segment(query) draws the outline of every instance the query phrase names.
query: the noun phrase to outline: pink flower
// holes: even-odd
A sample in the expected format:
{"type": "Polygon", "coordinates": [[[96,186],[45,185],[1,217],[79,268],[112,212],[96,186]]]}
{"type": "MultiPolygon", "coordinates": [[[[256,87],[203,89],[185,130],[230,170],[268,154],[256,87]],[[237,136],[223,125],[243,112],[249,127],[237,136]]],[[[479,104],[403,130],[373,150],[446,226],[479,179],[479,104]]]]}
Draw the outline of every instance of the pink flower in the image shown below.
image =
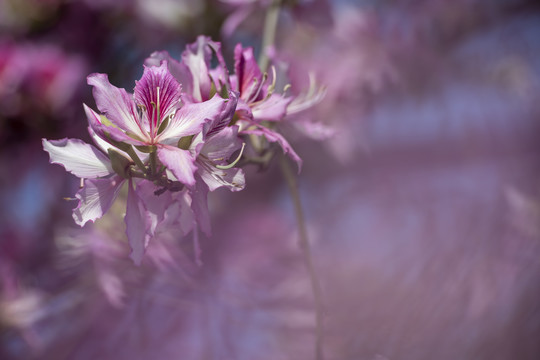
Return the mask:
{"type": "MultiPolygon", "coordinates": [[[[277,128],[287,115],[306,109],[321,100],[321,92],[312,92],[309,97],[301,96],[289,96],[276,91],[277,76],[274,67],[270,75],[262,71],[256,62],[252,48],[244,48],[239,44],[235,47],[234,56],[234,74],[230,75],[221,52],[221,45],[203,36],[199,36],[193,44],[188,45],[182,56],[182,63],[173,59],[165,52],[155,52],[146,61],[146,65],[161,66],[167,62],[171,73],[185,86],[186,95],[182,98],[187,102],[198,102],[207,100],[216,93],[224,94],[231,91],[238,93],[238,101],[232,123],[238,126],[238,136],[243,137],[253,136],[265,138],[268,143],[276,142],[297,164],[300,170],[302,161],[285,138],[280,134],[277,128]],[[217,59],[217,65],[212,68],[210,64],[214,53],[217,59]]],[[[255,154],[261,155],[266,149],[254,149],[255,154]]]]}
{"type": "MultiPolygon", "coordinates": [[[[226,104],[230,99],[223,99],[217,94],[207,101],[199,103],[180,104],[181,86],[168,70],[167,64],[163,63],[160,67],[146,67],[142,79],[136,83],[134,95],[130,96],[125,90],[117,88],[110,84],[105,74],[93,74],[88,77],[88,83],[94,87],[94,97],[99,110],[105,115],[105,119],[85,106],[89,120],[90,127],[100,138],[115,145],[121,144],[125,146],[135,145],[142,151],[150,154],[150,158],[156,154],[158,159],[173,174],[173,180],[177,180],[183,184],[190,186],[195,185],[194,173],[196,169],[194,157],[190,152],[177,146],[180,139],[194,135],[201,131],[204,123],[221,116],[226,104]]],[[[229,94],[232,98],[234,103],[234,94],[229,94]]]]}
{"type": "MultiPolygon", "coordinates": [[[[88,119],[90,135],[99,148],[76,139],[43,140],[44,149],[50,154],[51,162],[63,165],[67,171],[84,180],[82,187],[76,195],[79,203],[73,214],[76,223],[81,226],[102,216],[111,206],[124,183],[129,183],[125,221],[127,226],[126,231],[132,251],[131,257],[139,265],[149,242],[153,237],[160,222],[164,219],[166,210],[174,201],[174,197],[162,193],[177,192],[186,186],[193,199],[191,207],[198,211],[196,196],[198,187],[195,176],[197,169],[196,158],[204,147],[206,132],[202,134],[204,128],[230,122],[236,103],[235,95],[230,92],[230,98],[224,99],[217,94],[205,102],[181,104],[181,84],[170,74],[166,62],[158,67],[146,67],[143,76],[136,84],[133,95],[110,84],[105,74],[93,74],[88,77],[88,83],[94,87],[94,98],[101,115],[84,105],[88,119]],[[192,138],[199,133],[202,138],[197,147],[191,146],[192,138]]],[[[197,163],[206,164],[203,159],[197,163]]]]}

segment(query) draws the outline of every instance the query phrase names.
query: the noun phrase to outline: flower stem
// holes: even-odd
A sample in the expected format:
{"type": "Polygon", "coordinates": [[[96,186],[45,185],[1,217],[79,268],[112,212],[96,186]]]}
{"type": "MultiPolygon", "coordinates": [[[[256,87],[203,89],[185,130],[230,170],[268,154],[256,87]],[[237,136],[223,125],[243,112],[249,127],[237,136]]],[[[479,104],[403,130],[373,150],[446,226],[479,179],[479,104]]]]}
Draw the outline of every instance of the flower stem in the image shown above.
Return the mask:
{"type": "Polygon", "coordinates": [[[151,177],[154,177],[156,174],[157,153],[156,151],[155,151],[154,151],[149,154],[150,168],[151,173],[151,177]]]}
{"type": "Polygon", "coordinates": [[[268,48],[274,44],[281,2],[281,0],[273,0],[267,11],[265,19],[262,42],[261,50],[258,63],[260,68],[263,73],[268,68],[269,62],[268,52],[268,48]]]}
{"type": "MultiPolygon", "coordinates": [[[[323,349],[323,313],[321,289],[313,264],[302,207],[295,175],[292,170],[285,156],[280,156],[280,166],[283,174],[288,186],[294,206],[299,233],[300,237],[299,242],[309,275],[316,309],[315,360],[324,360],[323,349]]],[[[258,63],[262,72],[266,71],[269,65],[268,49],[274,44],[281,2],[281,0],[273,0],[266,14],[260,57],[258,63]]]]}
{"type": "Polygon", "coordinates": [[[311,254],[306,227],[295,174],[293,172],[285,156],[280,156],[280,166],[284,177],[287,183],[294,206],[299,233],[299,242],[307,269],[309,274],[312,289],[315,305],[316,315],[316,323],[315,360],[324,360],[323,349],[323,309],[321,288],[315,270],[311,254]]]}

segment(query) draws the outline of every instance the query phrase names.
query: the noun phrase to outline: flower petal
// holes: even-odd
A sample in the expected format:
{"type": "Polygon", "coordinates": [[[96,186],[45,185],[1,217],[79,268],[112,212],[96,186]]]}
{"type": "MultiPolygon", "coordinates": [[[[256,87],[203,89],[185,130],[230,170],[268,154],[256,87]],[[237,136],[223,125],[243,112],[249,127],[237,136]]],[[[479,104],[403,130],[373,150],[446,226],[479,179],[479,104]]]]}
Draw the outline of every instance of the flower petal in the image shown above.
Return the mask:
{"type": "Polygon", "coordinates": [[[214,162],[222,165],[232,154],[241,147],[242,141],[238,137],[238,126],[231,126],[223,129],[218,133],[207,139],[202,148],[201,153],[214,162]]]}
{"type": "Polygon", "coordinates": [[[177,179],[177,180],[186,185],[193,186],[195,182],[194,174],[198,167],[193,163],[195,162],[190,152],[176,147],[170,146],[162,145],[157,148],[157,154],[159,159],[173,174],[177,179]]]}
{"type": "Polygon", "coordinates": [[[168,116],[174,114],[179,105],[181,90],[181,86],[168,70],[167,62],[163,61],[159,67],[144,67],[144,73],[140,80],[135,83],[134,96],[136,103],[144,106],[143,114],[145,113],[150,125],[150,130],[151,134],[156,134],[160,122],[168,116]]]}
{"type": "Polygon", "coordinates": [[[236,109],[235,114],[240,120],[246,120],[250,122],[255,121],[258,119],[254,119],[253,116],[252,109],[243,99],[239,99],[237,105],[236,109]]]}
{"type": "Polygon", "coordinates": [[[238,96],[236,92],[229,91],[229,98],[226,102],[219,115],[213,119],[204,126],[206,138],[210,138],[221,131],[223,129],[228,126],[234,116],[238,101],[238,96]]]}
{"type": "Polygon", "coordinates": [[[129,184],[126,210],[126,214],[124,220],[126,224],[126,233],[131,249],[130,257],[136,265],[140,265],[148,243],[148,239],[146,228],[146,220],[144,216],[145,210],[143,205],[137,194],[133,188],[132,182],[130,180],[129,184]]]}
{"type": "MultiPolygon", "coordinates": [[[[189,233],[193,228],[195,224],[194,214],[191,208],[191,204],[192,200],[187,190],[183,190],[185,191],[178,193],[178,195],[173,195],[174,203],[178,208],[179,213],[175,218],[178,224],[182,231],[185,235],[189,233]]],[[[171,212],[167,211],[167,215],[171,212]]],[[[172,208],[173,206],[169,207],[172,208]]]]}
{"type": "MultiPolygon", "coordinates": [[[[263,78],[263,75],[255,59],[252,48],[250,47],[243,49],[241,44],[237,44],[234,51],[234,56],[235,62],[234,64],[236,79],[241,98],[247,101],[252,97],[260,86],[263,78]]],[[[263,96],[265,94],[259,94],[263,96]]],[[[251,99],[252,101],[257,99],[251,99]]]]}
{"type": "Polygon", "coordinates": [[[191,202],[191,208],[193,211],[196,221],[200,228],[207,236],[211,236],[210,216],[209,214],[207,200],[208,191],[209,189],[205,182],[198,176],[197,177],[196,185],[190,190],[191,202]]]}
{"type": "Polygon", "coordinates": [[[192,86],[192,96],[198,101],[203,101],[209,98],[211,87],[211,81],[209,76],[209,66],[212,53],[210,48],[207,45],[209,38],[200,35],[195,42],[187,46],[185,51],[182,54],[182,62],[187,65],[191,72],[193,81],[192,86]]]}
{"type": "Polygon", "coordinates": [[[93,110],[84,104],[83,105],[84,109],[87,117],[90,129],[91,129],[90,134],[93,136],[92,132],[99,137],[105,141],[110,142],[110,140],[114,140],[120,142],[136,145],[144,145],[145,143],[139,140],[133,138],[129,136],[124,132],[118,128],[114,126],[110,126],[102,123],[101,116],[93,110]]]}
{"type": "Polygon", "coordinates": [[[273,93],[269,98],[262,102],[252,107],[252,111],[253,117],[256,121],[261,121],[265,120],[272,121],[277,121],[281,120],[285,116],[287,112],[287,108],[292,101],[292,97],[286,98],[279,94],[273,93]]]}
{"type": "Polygon", "coordinates": [[[230,100],[221,98],[218,94],[211,99],[201,103],[192,103],[186,104],[178,110],[175,116],[170,121],[166,129],[159,135],[159,142],[169,145],[176,145],[177,141],[182,137],[196,134],[201,131],[204,124],[213,122],[217,119],[221,119],[226,108],[226,102],[230,100]]]}
{"type": "Polygon", "coordinates": [[[285,138],[280,134],[274,131],[264,127],[260,126],[256,129],[251,130],[247,130],[240,132],[243,134],[251,134],[259,136],[264,136],[268,141],[273,142],[277,142],[282,148],[284,153],[289,155],[290,158],[296,162],[298,169],[298,173],[300,173],[302,165],[302,159],[298,156],[294,150],[285,138]]]}
{"type": "MultiPolygon", "coordinates": [[[[293,127],[296,131],[309,138],[318,141],[322,141],[338,135],[338,131],[336,129],[321,122],[315,122],[310,118],[300,118],[300,119],[286,123],[293,127]]],[[[350,135],[353,137],[355,135],[350,135]]]]}
{"type": "Polygon", "coordinates": [[[65,138],[60,140],[50,140],[42,139],[43,149],[49,153],[51,163],[59,164],[74,175],[81,178],[95,178],[109,175],[114,173],[109,158],[95,147],[80,140],[76,139],[69,139],[65,138]]]}
{"type": "Polygon", "coordinates": [[[185,96],[186,91],[190,96],[193,92],[192,87],[193,81],[193,77],[189,68],[183,63],[173,59],[167,51],[157,51],[153,53],[145,60],[144,65],[149,66],[160,66],[163,62],[167,62],[169,71],[172,75],[182,86],[183,95],[185,96]]]}
{"type": "Polygon", "coordinates": [[[107,75],[95,73],[88,76],[87,80],[88,84],[94,87],[93,94],[99,111],[105,114],[110,121],[120,129],[131,133],[141,139],[147,138],[145,130],[143,130],[139,115],[137,112],[136,105],[131,96],[123,89],[115,87],[109,83],[107,75]]]}
{"type": "Polygon", "coordinates": [[[150,236],[154,235],[157,227],[163,220],[166,211],[173,201],[171,197],[171,193],[168,191],[160,195],[155,195],[155,191],[159,189],[151,182],[143,180],[143,181],[138,182],[136,189],[137,195],[143,203],[146,210],[146,217],[149,222],[146,231],[150,236]]]}
{"type": "Polygon", "coordinates": [[[73,211],[73,217],[76,223],[80,226],[84,226],[86,222],[91,221],[93,222],[102,216],[111,206],[118,194],[122,184],[123,184],[123,179],[116,175],[112,177],[104,179],[89,179],[85,180],[84,185],[75,195],[79,202],[78,206],[73,211]]]}
{"type": "Polygon", "coordinates": [[[242,190],[245,188],[245,179],[243,170],[238,168],[224,169],[219,169],[205,161],[200,161],[198,171],[201,177],[207,185],[210,191],[213,191],[221,187],[227,187],[229,190],[234,192],[242,190]]]}
{"type": "Polygon", "coordinates": [[[309,86],[306,92],[301,93],[294,98],[287,107],[287,115],[295,114],[310,108],[321,102],[324,98],[326,94],[326,87],[318,85],[314,74],[310,72],[309,77],[309,86]]]}

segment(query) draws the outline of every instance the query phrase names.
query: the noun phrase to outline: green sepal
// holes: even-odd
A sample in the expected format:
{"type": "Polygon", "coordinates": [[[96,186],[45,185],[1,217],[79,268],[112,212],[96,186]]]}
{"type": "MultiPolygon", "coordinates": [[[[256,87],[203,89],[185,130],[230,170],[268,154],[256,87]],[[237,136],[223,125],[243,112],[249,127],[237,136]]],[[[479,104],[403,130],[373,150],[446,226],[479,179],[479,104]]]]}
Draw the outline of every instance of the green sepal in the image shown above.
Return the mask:
{"type": "Polygon", "coordinates": [[[124,132],[130,137],[136,140],[143,142],[145,142],[145,140],[141,138],[132,132],[128,131],[124,132]]]}
{"type": "Polygon", "coordinates": [[[111,148],[109,148],[107,152],[113,169],[118,175],[125,179],[129,178],[128,168],[131,163],[132,162],[117,151],[111,148]]]}
{"type": "Polygon", "coordinates": [[[156,151],[157,147],[154,145],[143,145],[139,146],[135,146],[136,149],[144,153],[151,153],[156,151]]]}
{"type": "Polygon", "coordinates": [[[179,139],[177,147],[184,150],[188,150],[191,144],[194,135],[189,135],[191,136],[186,136],[179,139]]]}
{"type": "Polygon", "coordinates": [[[232,126],[236,124],[239,119],[240,121],[240,117],[238,113],[238,112],[235,111],[235,112],[228,126],[232,126]]]}
{"type": "Polygon", "coordinates": [[[220,96],[224,99],[229,99],[229,92],[227,86],[226,86],[220,82],[221,86],[220,92],[220,96]]]}
{"type": "Polygon", "coordinates": [[[118,128],[115,124],[110,121],[105,115],[100,115],[100,119],[102,124],[108,127],[111,127],[118,128]]]}
{"type": "Polygon", "coordinates": [[[213,80],[211,76],[210,75],[211,83],[211,87],[209,95],[209,98],[211,98],[217,93],[217,89],[213,80]]]}
{"type": "Polygon", "coordinates": [[[107,136],[109,143],[110,143],[117,148],[123,151],[127,152],[131,147],[131,145],[113,139],[107,131],[105,131],[105,135],[107,136]]]}
{"type": "Polygon", "coordinates": [[[162,133],[167,127],[169,124],[170,117],[173,115],[169,115],[162,121],[158,129],[158,135],[162,133]]]}

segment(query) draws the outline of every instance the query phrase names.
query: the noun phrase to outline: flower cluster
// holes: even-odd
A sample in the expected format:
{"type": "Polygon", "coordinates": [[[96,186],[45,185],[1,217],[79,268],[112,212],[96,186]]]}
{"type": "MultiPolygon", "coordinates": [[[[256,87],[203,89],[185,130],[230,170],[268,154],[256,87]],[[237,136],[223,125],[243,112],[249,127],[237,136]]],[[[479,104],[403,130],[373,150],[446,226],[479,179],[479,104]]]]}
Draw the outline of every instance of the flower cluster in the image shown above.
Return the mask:
{"type": "Polygon", "coordinates": [[[77,139],[43,140],[43,148],[49,153],[51,162],[63,165],[65,169],[81,179],[81,187],[75,196],[80,202],[73,212],[74,222],[82,226],[101,217],[111,206],[124,184],[127,184],[126,232],[131,249],[131,258],[139,265],[151,239],[155,237],[160,223],[178,225],[186,234],[197,227],[209,236],[211,231],[207,203],[207,193],[223,186],[234,192],[245,187],[244,171],[239,166],[251,162],[267,161],[273,156],[275,142],[301,167],[301,159],[277,130],[276,123],[283,120],[286,115],[316,102],[320,96],[297,98],[276,92],[276,78],[275,69],[270,76],[261,70],[254,59],[253,50],[239,45],[235,48],[234,74],[229,74],[219,44],[201,36],[183,52],[181,61],[174,60],[165,52],[154,53],[146,61],[142,78],[136,82],[133,95],[110,84],[106,74],[92,74],[88,77],[99,113],[84,105],[94,146],[77,139]],[[214,54],[217,58],[217,66],[210,67],[214,54]],[[184,219],[194,219],[189,224],[184,219]]]}

